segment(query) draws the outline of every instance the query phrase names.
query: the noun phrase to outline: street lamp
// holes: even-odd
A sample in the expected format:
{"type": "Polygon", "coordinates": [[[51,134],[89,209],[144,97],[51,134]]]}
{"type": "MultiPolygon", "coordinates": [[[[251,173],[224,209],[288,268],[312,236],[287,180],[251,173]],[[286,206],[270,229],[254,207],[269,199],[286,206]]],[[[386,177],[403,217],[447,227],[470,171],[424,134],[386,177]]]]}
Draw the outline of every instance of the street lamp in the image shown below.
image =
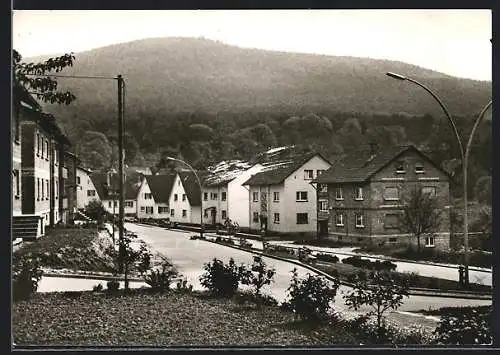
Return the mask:
{"type": "Polygon", "coordinates": [[[464,211],[463,232],[465,252],[464,253],[464,258],[465,274],[464,281],[465,285],[469,286],[469,259],[468,226],[468,211],[467,186],[468,158],[473,138],[477,127],[483,118],[488,108],[492,105],[492,100],[485,106],[477,117],[467,143],[466,149],[464,150],[462,142],[455,123],[451,115],[444,104],[436,94],[423,84],[411,78],[392,72],[387,72],[386,75],[392,78],[403,81],[408,81],[417,85],[429,93],[438,103],[444,112],[450,124],[451,124],[460,149],[462,166],[463,180],[463,197],[464,211]]]}
{"type": "Polygon", "coordinates": [[[198,175],[191,165],[184,161],[176,158],[170,157],[166,157],[167,162],[168,161],[175,161],[180,162],[184,164],[189,167],[189,168],[194,174],[197,180],[200,190],[200,237],[203,238],[203,232],[204,228],[203,219],[203,210],[202,206],[203,196],[202,185],[198,175]]]}

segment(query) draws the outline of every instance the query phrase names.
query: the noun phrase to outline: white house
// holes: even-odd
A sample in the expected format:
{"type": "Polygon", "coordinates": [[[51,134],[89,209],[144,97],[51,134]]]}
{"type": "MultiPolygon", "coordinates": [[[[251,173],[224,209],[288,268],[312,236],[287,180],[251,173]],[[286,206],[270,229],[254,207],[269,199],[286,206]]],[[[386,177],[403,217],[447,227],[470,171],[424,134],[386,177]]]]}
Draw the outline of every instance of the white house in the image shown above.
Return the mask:
{"type": "Polygon", "coordinates": [[[78,166],[76,168],[76,184],[77,186],[76,191],[77,209],[83,209],[87,206],[90,201],[95,200],[100,200],[100,196],[98,195],[97,190],[91,178],[91,171],[82,167],[78,166]]]}
{"type": "Polygon", "coordinates": [[[242,185],[242,183],[248,180],[251,176],[260,172],[264,167],[260,164],[251,165],[251,163],[235,160],[236,161],[223,162],[219,163],[211,170],[209,175],[204,179],[203,186],[203,199],[204,223],[209,224],[224,224],[226,219],[237,222],[240,228],[249,228],[249,198],[248,187],[242,185]]]}
{"type": "MultiPolygon", "coordinates": [[[[190,171],[179,171],[176,175],[173,183],[171,193],[169,197],[169,205],[170,209],[169,213],[169,217],[172,222],[191,224],[200,224],[201,214],[201,195],[199,183],[194,173],[190,171]]],[[[203,178],[203,174],[198,174],[201,180],[203,178]]]]}
{"type": "Polygon", "coordinates": [[[317,211],[316,190],[311,181],[320,173],[330,168],[331,164],[319,154],[313,153],[299,160],[267,169],[254,175],[242,184],[249,187],[249,207],[250,229],[256,231],[262,231],[268,234],[282,234],[304,236],[317,235],[317,211]]]}
{"type": "Polygon", "coordinates": [[[138,190],[137,197],[137,217],[140,219],[147,219],[151,218],[156,219],[166,219],[170,217],[169,201],[176,176],[176,174],[167,174],[165,175],[145,175],[143,180],[138,190]]]}

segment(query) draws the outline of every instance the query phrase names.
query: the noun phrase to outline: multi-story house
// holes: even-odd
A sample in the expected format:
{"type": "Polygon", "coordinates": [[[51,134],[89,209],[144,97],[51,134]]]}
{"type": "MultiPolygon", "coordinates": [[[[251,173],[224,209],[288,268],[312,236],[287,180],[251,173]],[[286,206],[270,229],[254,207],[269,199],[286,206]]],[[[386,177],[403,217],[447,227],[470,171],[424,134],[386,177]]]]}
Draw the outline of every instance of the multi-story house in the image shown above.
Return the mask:
{"type": "Polygon", "coordinates": [[[83,210],[87,206],[90,201],[95,200],[100,200],[97,190],[91,178],[91,171],[81,166],[77,166],[76,169],[77,200],[77,210],[83,210]]]}
{"type": "Polygon", "coordinates": [[[319,185],[327,185],[329,211],[328,220],[328,238],[339,241],[351,243],[415,243],[414,238],[400,228],[399,221],[405,197],[412,193],[415,189],[421,189],[423,193],[428,193],[439,201],[442,212],[440,225],[434,236],[429,236],[423,241],[426,247],[449,248],[450,223],[450,212],[449,175],[429,158],[413,146],[382,149],[370,148],[351,153],[333,166],[316,180],[319,185]]]}
{"type": "Polygon", "coordinates": [[[33,239],[45,235],[45,228],[61,221],[66,222],[67,217],[63,202],[65,181],[67,177],[67,170],[64,164],[64,153],[70,145],[69,140],[61,132],[53,116],[42,112],[38,103],[23,88],[15,87],[13,92],[14,96],[13,119],[12,126],[13,150],[12,160],[13,192],[13,238],[33,239]]]}
{"type": "Polygon", "coordinates": [[[239,161],[221,162],[214,167],[206,177],[203,182],[203,199],[204,223],[209,225],[222,224],[228,219],[239,224],[240,229],[249,229],[249,196],[247,187],[241,184],[246,181],[253,175],[261,171],[264,167],[260,164],[251,165],[251,163],[239,161]]]}
{"type": "MultiPolygon", "coordinates": [[[[119,192],[119,176],[114,170],[103,173],[101,172],[95,172],[90,175],[90,179],[93,185],[96,189],[98,199],[102,202],[103,206],[107,212],[113,215],[119,215],[119,210],[120,206],[119,201],[120,197],[119,192]]],[[[124,180],[124,216],[129,217],[137,217],[138,213],[138,192],[143,178],[143,174],[128,174],[124,180]]]]}
{"type": "Polygon", "coordinates": [[[145,175],[137,193],[137,217],[140,219],[147,219],[151,218],[156,219],[168,219],[170,216],[169,202],[173,185],[176,178],[176,174],[167,174],[163,175],[145,175]]]}
{"type": "Polygon", "coordinates": [[[317,211],[316,190],[311,181],[331,166],[328,160],[316,153],[306,155],[302,159],[283,164],[270,170],[265,170],[254,175],[242,184],[249,186],[249,224],[251,230],[259,231],[265,235],[281,235],[285,234],[290,237],[310,238],[317,235],[317,211]]]}
{"type": "MultiPolygon", "coordinates": [[[[201,224],[201,195],[200,186],[196,177],[192,171],[178,171],[174,179],[169,198],[169,217],[170,221],[185,224],[201,224]]],[[[199,172],[198,176],[200,179],[200,184],[204,177],[203,173],[199,172]]]]}

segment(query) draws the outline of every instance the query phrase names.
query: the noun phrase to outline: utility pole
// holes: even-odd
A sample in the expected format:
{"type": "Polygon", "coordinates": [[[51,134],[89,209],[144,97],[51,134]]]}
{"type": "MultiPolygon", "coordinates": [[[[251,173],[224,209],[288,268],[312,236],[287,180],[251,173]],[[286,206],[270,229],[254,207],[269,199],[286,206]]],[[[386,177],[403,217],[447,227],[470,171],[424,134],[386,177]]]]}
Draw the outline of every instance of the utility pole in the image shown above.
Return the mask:
{"type": "MultiPolygon", "coordinates": [[[[123,144],[123,133],[124,129],[123,110],[123,79],[121,75],[117,75],[118,93],[118,138],[119,160],[119,233],[119,259],[120,269],[123,273],[123,268],[125,263],[125,254],[126,252],[124,242],[124,174],[123,167],[124,163],[123,144]]],[[[128,286],[126,281],[125,288],[128,286]]]]}

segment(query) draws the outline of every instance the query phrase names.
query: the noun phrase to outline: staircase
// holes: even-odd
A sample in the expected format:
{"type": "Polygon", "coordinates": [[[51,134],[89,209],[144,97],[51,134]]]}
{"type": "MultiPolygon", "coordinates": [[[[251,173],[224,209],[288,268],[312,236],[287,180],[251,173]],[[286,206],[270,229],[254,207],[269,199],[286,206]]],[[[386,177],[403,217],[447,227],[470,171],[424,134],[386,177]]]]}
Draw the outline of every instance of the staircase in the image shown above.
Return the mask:
{"type": "Polygon", "coordinates": [[[35,240],[43,235],[41,228],[39,227],[41,222],[40,216],[34,215],[23,215],[21,216],[13,216],[12,225],[12,239],[21,238],[24,240],[35,240]]]}

